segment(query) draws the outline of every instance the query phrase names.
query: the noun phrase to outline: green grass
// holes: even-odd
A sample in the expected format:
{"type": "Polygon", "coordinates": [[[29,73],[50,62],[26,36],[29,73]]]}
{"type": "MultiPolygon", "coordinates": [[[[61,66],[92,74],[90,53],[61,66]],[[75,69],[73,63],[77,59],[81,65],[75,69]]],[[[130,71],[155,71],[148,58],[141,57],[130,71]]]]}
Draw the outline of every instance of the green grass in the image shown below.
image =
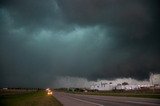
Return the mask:
{"type": "Polygon", "coordinates": [[[62,106],[62,104],[53,96],[48,96],[46,92],[44,91],[39,91],[37,92],[33,92],[22,94],[9,95],[5,96],[0,96],[0,106],[62,106]]]}
{"type": "Polygon", "coordinates": [[[70,93],[78,94],[87,95],[92,95],[107,96],[114,96],[129,97],[133,97],[148,98],[153,98],[160,99],[160,93],[154,94],[156,93],[141,93],[127,92],[115,92],[109,91],[107,92],[67,92],[70,93]]]}
{"type": "Polygon", "coordinates": [[[148,98],[155,98],[160,99],[160,94],[149,94],[145,93],[147,94],[143,94],[139,93],[141,94],[131,93],[86,93],[90,95],[95,95],[108,96],[118,96],[131,97],[135,97],[148,98]]]}

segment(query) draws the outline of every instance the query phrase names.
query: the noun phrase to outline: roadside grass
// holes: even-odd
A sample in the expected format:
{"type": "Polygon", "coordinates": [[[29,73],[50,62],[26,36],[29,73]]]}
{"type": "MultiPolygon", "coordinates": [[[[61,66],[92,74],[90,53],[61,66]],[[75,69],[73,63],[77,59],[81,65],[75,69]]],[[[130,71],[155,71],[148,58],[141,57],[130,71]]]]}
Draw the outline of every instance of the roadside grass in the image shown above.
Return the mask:
{"type": "Polygon", "coordinates": [[[89,92],[75,92],[67,91],[67,93],[79,94],[86,95],[91,95],[106,96],[115,96],[128,97],[132,97],[147,98],[151,98],[160,99],[160,95],[159,91],[158,93],[144,92],[121,92],[107,91],[103,91],[89,92]]]}
{"type": "Polygon", "coordinates": [[[101,92],[103,93],[99,92],[87,92],[89,93],[84,93],[82,94],[89,95],[94,95],[107,96],[115,96],[128,97],[134,97],[147,98],[153,98],[160,99],[160,94],[149,94],[145,93],[147,94],[138,93],[140,94],[136,93],[111,93],[101,92]]]}
{"type": "Polygon", "coordinates": [[[33,92],[22,94],[9,95],[5,96],[0,96],[0,106],[62,106],[62,104],[53,96],[46,95],[48,94],[44,91],[36,91],[34,92],[33,92]]]}

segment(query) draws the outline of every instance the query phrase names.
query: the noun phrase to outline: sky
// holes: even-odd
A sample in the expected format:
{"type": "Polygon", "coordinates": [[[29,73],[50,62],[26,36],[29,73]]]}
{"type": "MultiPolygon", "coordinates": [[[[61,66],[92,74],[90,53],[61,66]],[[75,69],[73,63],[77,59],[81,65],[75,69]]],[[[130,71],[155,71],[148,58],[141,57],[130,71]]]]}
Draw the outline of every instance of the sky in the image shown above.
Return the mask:
{"type": "Polygon", "coordinates": [[[0,3],[0,87],[44,87],[57,85],[53,82],[59,77],[64,76],[83,78],[89,81],[100,79],[106,79],[110,80],[112,79],[128,77],[140,80],[148,79],[150,73],[160,73],[160,26],[159,28],[160,21],[159,19],[160,9],[158,0],[1,0],[0,3]]]}

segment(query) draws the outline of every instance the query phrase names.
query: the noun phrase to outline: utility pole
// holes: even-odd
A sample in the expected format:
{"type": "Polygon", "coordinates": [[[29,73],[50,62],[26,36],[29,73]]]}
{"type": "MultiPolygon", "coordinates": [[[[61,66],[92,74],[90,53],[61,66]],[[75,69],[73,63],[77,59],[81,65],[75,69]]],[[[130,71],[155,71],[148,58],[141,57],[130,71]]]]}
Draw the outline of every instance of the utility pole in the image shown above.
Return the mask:
{"type": "Polygon", "coordinates": [[[150,73],[150,78],[151,86],[153,86],[153,92],[154,94],[154,90],[153,77],[153,73],[150,73]]]}

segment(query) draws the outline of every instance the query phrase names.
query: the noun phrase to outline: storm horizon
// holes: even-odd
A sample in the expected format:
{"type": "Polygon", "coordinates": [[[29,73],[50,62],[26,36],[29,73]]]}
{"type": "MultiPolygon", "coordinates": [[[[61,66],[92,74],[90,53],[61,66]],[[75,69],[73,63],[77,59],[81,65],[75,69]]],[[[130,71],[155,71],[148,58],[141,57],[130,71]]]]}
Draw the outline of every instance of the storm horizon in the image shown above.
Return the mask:
{"type": "Polygon", "coordinates": [[[160,73],[160,32],[159,27],[160,21],[159,12],[160,14],[159,1],[157,0],[79,0],[13,0],[1,0],[0,3],[0,87],[14,87],[18,86],[23,87],[39,87],[56,86],[55,82],[58,76],[65,76],[83,78],[89,81],[94,81],[98,79],[103,79],[110,80],[120,78],[131,78],[142,81],[149,78],[149,73],[160,73]]]}

